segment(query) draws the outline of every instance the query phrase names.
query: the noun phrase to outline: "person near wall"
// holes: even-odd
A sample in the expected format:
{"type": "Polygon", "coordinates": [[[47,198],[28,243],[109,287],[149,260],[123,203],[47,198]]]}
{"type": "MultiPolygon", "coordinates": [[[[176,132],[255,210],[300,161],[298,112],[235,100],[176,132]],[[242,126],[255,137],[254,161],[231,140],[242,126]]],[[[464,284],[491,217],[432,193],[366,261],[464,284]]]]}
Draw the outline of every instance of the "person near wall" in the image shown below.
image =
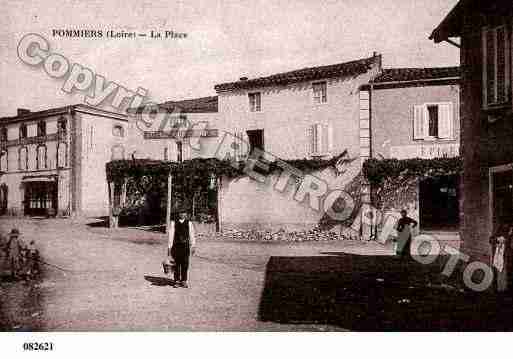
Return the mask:
{"type": "Polygon", "coordinates": [[[192,223],[188,218],[187,212],[184,208],[178,210],[178,219],[171,221],[168,233],[168,255],[172,256],[175,262],[174,271],[174,275],[175,287],[181,287],[188,288],[188,272],[190,260],[190,256],[193,255],[195,251],[196,239],[194,227],[192,223]]]}
{"type": "Polygon", "coordinates": [[[399,234],[397,242],[397,254],[403,258],[411,255],[411,239],[412,241],[411,229],[417,227],[418,223],[417,221],[407,216],[407,212],[404,208],[401,212],[401,217],[398,221],[396,227],[398,234],[399,234]]]}

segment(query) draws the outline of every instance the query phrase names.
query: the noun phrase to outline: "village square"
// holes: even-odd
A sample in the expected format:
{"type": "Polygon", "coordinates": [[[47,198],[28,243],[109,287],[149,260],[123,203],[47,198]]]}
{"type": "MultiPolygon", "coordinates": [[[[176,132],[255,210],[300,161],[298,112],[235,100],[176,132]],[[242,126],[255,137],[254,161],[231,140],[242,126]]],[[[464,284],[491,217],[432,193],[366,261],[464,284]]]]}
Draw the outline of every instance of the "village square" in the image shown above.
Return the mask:
{"type": "MultiPolygon", "coordinates": [[[[387,66],[391,53],[373,51],[336,63],[331,61],[304,67],[281,67],[282,71],[246,73],[233,79],[212,80],[211,96],[150,100],[147,89],[113,81],[55,45],[63,38],[90,37],[102,42],[102,30],[55,29],[53,37],[31,32],[16,38],[17,62],[42,78],[59,84],[64,95],[81,94],[84,101],[35,109],[20,107],[0,119],[0,331],[508,331],[512,329],[513,245],[513,143],[512,139],[513,7],[505,1],[476,2],[461,0],[422,36],[432,45],[450,47],[459,54],[460,66],[387,66]]],[[[181,44],[192,39],[189,33],[174,31],[161,32],[181,44]]],[[[143,31],[120,32],[135,42],[146,36],[143,31]]]]}

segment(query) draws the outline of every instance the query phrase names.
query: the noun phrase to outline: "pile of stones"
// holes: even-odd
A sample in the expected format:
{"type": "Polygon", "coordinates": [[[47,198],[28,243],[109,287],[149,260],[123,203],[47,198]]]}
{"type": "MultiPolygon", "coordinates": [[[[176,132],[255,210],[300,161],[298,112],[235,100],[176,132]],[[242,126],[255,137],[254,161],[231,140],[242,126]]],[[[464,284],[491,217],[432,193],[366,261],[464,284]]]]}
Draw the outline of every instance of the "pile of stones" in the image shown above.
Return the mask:
{"type": "Polygon", "coordinates": [[[286,241],[295,242],[318,241],[324,241],[345,240],[354,239],[340,233],[332,231],[323,231],[319,229],[314,229],[302,231],[294,231],[288,232],[283,229],[277,231],[265,230],[230,230],[214,233],[208,233],[198,234],[199,239],[212,240],[258,241],[286,241]]]}

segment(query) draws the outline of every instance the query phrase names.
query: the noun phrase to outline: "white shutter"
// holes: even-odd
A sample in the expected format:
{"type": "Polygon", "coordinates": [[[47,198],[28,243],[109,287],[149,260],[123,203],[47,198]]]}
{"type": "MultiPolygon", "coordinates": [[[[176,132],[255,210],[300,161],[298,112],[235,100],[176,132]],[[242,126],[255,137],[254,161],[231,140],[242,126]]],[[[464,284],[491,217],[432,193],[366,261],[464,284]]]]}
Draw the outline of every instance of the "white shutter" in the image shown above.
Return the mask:
{"type": "Polygon", "coordinates": [[[322,154],[326,154],[332,151],[332,140],[333,134],[332,127],[331,123],[326,125],[322,125],[322,146],[321,150],[322,154]]]}
{"type": "Polygon", "coordinates": [[[453,108],[452,103],[442,103],[438,105],[438,137],[442,139],[452,139],[453,125],[452,127],[453,121],[453,108]]]}
{"type": "Polygon", "coordinates": [[[424,139],[426,130],[425,129],[425,106],[421,105],[415,105],[414,108],[414,114],[413,125],[414,129],[413,134],[413,139],[416,140],[420,139],[424,139]]]}
{"type": "Polygon", "coordinates": [[[316,124],[315,127],[315,139],[316,137],[315,145],[316,143],[315,149],[315,153],[318,154],[322,152],[323,148],[323,126],[320,124],[316,124]]]}
{"type": "Polygon", "coordinates": [[[327,134],[327,151],[329,152],[333,151],[333,126],[331,122],[327,125],[327,130],[326,128],[327,134]]]}

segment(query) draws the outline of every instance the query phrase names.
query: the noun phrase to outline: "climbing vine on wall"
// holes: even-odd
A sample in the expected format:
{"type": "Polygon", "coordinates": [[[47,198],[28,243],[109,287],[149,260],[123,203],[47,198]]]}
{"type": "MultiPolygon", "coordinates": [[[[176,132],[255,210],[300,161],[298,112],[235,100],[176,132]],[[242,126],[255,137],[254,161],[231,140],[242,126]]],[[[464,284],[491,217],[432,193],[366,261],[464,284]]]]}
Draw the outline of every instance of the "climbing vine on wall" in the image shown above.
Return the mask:
{"type": "MultiPolygon", "coordinates": [[[[141,202],[149,197],[157,197],[165,201],[167,194],[167,188],[168,174],[172,175],[173,198],[178,202],[186,202],[199,193],[205,193],[212,189],[214,180],[224,177],[229,178],[236,178],[244,175],[244,169],[250,161],[243,161],[235,162],[228,159],[222,160],[215,158],[195,158],[181,163],[146,159],[116,160],[106,164],[107,181],[118,187],[125,186],[127,194],[126,199],[122,206],[126,207],[141,205],[141,202]]],[[[284,163],[304,173],[308,173],[331,166],[335,167],[338,163],[347,161],[347,150],[340,154],[329,159],[304,159],[265,161],[259,158],[260,163],[265,163],[266,170],[262,170],[262,166],[258,166],[255,170],[265,175],[282,169],[284,163]]]]}
{"type": "Polygon", "coordinates": [[[370,159],[365,162],[362,170],[365,177],[373,189],[373,205],[377,208],[383,210],[389,209],[399,196],[407,197],[411,197],[412,193],[416,191],[417,184],[424,179],[443,176],[456,175],[462,171],[462,161],[460,157],[448,158],[422,159],[419,158],[399,160],[397,159],[386,159],[382,160],[374,159],[370,159]]]}

